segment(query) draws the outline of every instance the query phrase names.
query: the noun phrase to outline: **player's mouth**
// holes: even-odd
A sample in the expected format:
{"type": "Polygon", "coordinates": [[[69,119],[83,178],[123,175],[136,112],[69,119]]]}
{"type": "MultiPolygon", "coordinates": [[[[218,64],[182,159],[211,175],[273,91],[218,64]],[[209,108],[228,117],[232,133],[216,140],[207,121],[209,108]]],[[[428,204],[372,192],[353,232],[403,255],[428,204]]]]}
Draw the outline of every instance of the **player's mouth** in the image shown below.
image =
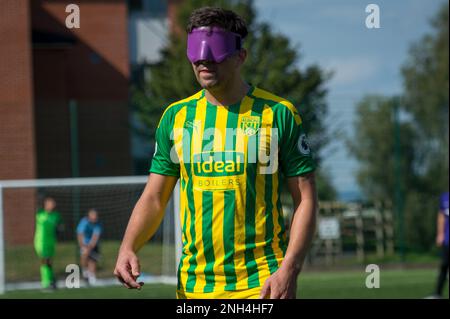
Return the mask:
{"type": "Polygon", "coordinates": [[[212,74],[216,72],[214,70],[206,69],[201,69],[200,68],[199,73],[212,74]]]}

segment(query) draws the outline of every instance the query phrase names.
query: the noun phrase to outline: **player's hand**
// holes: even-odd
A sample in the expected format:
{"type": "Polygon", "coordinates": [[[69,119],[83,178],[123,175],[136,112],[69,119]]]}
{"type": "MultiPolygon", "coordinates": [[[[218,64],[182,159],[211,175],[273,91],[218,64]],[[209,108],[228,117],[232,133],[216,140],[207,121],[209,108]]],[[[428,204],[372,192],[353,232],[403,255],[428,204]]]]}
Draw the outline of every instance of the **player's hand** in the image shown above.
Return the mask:
{"type": "Polygon", "coordinates": [[[81,248],[82,254],[82,255],[87,256],[88,256],[91,250],[89,246],[85,245],[81,248]]]}
{"type": "Polygon", "coordinates": [[[136,281],[140,274],[140,269],[139,260],[135,253],[131,251],[120,251],[119,253],[114,272],[114,274],[122,284],[129,289],[140,289],[145,284],[142,282],[138,282],[136,281]]]}
{"type": "Polygon", "coordinates": [[[268,278],[264,284],[260,294],[260,299],[264,299],[268,298],[273,299],[296,299],[297,281],[297,275],[292,271],[288,269],[281,267],[274,273],[268,278]]]}

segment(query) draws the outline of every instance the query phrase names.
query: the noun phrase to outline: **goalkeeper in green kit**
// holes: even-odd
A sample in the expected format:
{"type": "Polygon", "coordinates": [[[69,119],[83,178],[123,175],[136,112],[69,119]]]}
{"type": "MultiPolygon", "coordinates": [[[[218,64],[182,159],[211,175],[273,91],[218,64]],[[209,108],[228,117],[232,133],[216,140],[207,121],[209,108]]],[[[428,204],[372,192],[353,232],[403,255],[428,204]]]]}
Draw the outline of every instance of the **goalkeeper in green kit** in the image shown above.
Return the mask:
{"type": "Polygon", "coordinates": [[[61,225],[61,218],[59,213],[55,211],[56,203],[54,199],[48,196],[44,201],[43,209],[38,210],[36,217],[36,225],[34,239],[34,246],[41,263],[40,267],[41,283],[43,289],[56,289],[56,282],[52,267],[52,260],[55,253],[55,248],[57,239],[56,237],[58,229],[61,225]]]}

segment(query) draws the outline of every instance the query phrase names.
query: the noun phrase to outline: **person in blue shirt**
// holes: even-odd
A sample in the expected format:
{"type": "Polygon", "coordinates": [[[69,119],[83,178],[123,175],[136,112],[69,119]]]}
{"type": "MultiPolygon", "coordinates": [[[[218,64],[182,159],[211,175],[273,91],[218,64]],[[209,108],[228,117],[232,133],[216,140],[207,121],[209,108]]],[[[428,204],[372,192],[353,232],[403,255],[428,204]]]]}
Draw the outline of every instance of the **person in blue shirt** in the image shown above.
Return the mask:
{"type": "Polygon", "coordinates": [[[436,244],[442,248],[442,258],[437,282],[435,291],[434,296],[438,298],[442,298],[442,294],[444,286],[445,285],[449,269],[449,191],[440,195],[440,204],[438,217],[437,224],[437,229],[436,244]]]}
{"type": "Polygon", "coordinates": [[[96,281],[96,277],[97,263],[100,257],[99,242],[102,231],[102,227],[98,219],[98,212],[94,209],[90,209],[85,217],[82,218],[77,227],[77,236],[80,247],[80,262],[81,264],[83,277],[87,280],[88,284],[94,285],[96,281]]]}

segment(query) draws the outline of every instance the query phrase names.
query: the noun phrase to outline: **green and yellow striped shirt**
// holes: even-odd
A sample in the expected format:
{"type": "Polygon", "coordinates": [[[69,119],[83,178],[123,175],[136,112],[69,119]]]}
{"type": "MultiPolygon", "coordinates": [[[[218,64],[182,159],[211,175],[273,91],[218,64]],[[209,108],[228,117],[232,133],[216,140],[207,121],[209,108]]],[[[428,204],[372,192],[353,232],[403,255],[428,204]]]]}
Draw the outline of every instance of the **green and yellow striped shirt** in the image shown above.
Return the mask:
{"type": "Polygon", "coordinates": [[[295,107],[289,101],[252,86],[241,102],[227,106],[216,106],[207,101],[204,90],[190,97],[172,104],[164,111],[156,132],[156,148],[150,171],[157,174],[180,177],[180,215],[182,226],[183,249],[178,271],[178,289],[188,292],[236,291],[262,286],[267,278],[279,268],[287,246],[280,194],[279,174],[289,177],[305,174],[314,170],[315,166],[302,126],[302,120],[295,107]]]}

